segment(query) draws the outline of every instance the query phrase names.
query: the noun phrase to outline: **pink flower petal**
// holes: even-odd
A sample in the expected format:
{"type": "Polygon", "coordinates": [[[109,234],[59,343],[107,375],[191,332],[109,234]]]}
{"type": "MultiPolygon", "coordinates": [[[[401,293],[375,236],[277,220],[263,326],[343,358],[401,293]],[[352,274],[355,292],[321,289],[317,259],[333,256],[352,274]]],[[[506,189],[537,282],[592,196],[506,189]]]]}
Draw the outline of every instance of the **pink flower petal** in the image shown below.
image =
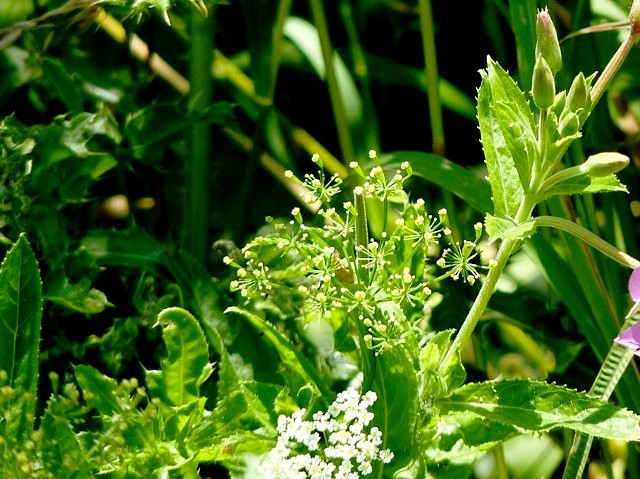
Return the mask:
{"type": "Polygon", "coordinates": [[[636,302],[640,300],[640,268],[635,268],[631,274],[628,285],[629,293],[633,301],[636,302]]]}
{"type": "Polygon", "coordinates": [[[614,339],[614,342],[630,348],[634,349],[636,355],[640,355],[640,322],[622,332],[619,336],[614,339]]]}

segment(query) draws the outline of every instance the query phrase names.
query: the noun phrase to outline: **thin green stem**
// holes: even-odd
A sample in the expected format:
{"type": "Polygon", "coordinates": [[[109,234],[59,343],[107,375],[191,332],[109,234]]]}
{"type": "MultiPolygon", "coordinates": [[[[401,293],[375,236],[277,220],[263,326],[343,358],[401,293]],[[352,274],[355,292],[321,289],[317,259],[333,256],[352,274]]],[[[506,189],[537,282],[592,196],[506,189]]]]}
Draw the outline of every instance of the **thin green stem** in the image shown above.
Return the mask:
{"type": "Polygon", "coordinates": [[[625,60],[636,41],[638,33],[634,24],[633,23],[628,35],[608,63],[591,90],[590,96],[592,105],[595,106],[611,83],[615,75],[618,71],[625,60]]]}
{"type": "Polygon", "coordinates": [[[420,26],[422,34],[422,39],[423,53],[425,65],[425,77],[428,95],[429,115],[431,124],[432,146],[433,152],[444,157],[445,151],[445,140],[442,111],[439,93],[439,81],[432,12],[430,0],[419,0],[420,26]]]}
{"type": "Polygon", "coordinates": [[[356,258],[357,270],[360,281],[366,284],[368,281],[368,275],[366,270],[363,266],[366,260],[366,255],[363,251],[368,245],[368,224],[366,212],[366,203],[362,187],[358,186],[354,189],[354,204],[356,212],[355,223],[355,236],[356,240],[355,244],[356,252],[356,258]]]}
{"type": "Polygon", "coordinates": [[[640,267],[640,261],[622,251],[585,228],[573,222],[563,218],[552,216],[538,216],[535,221],[537,226],[542,226],[555,228],[569,233],[584,242],[588,244],[605,255],[626,267],[634,269],[640,267]]]}
{"type": "Polygon", "coordinates": [[[312,15],[318,32],[325,69],[331,104],[337,129],[338,138],[345,164],[349,164],[356,161],[355,151],[351,137],[349,124],[344,103],[337,79],[334,64],[334,51],[331,44],[326,16],[325,14],[322,0],[310,0],[312,15]]]}
{"type": "MultiPolygon", "coordinates": [[[[430,0],[420,0],[418,5],[420,26],[422,37],[425,82],[427,89],[429,114],[432,142],[432,150],[436,155],[446,156],[446,145],[442,109],[442,104],[440,98],[439,79],[436,44],[435,44],[434,21],[430,0]]],[[[455,238],[459,229],[455,214],[455,203],[452,193],[448,190],[442,189],[443,203],[450,213],[451,228],[455,238]]]]}
{"type": "MultiPolygon", "coordinates": [[[[206,257],[208,237],[209,175],[209,162],[211,147],[210,123],[204,118],[195,120],[192,128],[190,164],[188,170],[188,198],[184,206],[185,217],[184,232],[184,243],[187,249],[198,262],[203,263],[206,257]]],[[[193,112],[198,116],[204,117],[206,111],[212,102],[213,92],[213,84],[209,70],[212,61],[213,41],[212,29],[213,10],[207,18],[198,11],[194,10],[191,15],[191,46],[192,44],[190,71],[190,106],[193,112]]]]}

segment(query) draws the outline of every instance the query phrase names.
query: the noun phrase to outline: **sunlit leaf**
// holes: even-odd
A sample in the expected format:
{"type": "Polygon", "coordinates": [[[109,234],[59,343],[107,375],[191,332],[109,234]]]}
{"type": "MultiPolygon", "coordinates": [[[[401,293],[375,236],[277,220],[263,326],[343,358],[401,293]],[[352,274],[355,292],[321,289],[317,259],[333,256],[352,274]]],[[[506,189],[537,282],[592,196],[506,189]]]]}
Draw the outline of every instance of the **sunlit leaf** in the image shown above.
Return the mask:
{"type": "Polygon", "coordinates": [[[466,384],[440,403],[443,412],[452,411],[463,411],[472,412],[488,419],[525,430],[534,431],[548,431],[558,428],[566,428],[599,437],[620,440],[635,441],[640,439],[640,417],[629,411],[581,392],[559,385],[533,380],[505,380],[466,384]]]}

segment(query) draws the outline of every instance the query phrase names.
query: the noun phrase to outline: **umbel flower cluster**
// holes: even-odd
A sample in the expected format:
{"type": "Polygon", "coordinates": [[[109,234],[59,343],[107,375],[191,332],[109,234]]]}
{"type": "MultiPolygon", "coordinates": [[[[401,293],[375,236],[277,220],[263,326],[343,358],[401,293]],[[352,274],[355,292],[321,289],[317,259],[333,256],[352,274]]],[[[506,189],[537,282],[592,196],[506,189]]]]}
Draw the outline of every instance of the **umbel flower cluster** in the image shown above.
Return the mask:
{"type": "Polygon", "coordinates": [[[441,209],[431,215],[423,199],[410,200],[402,186],[412,172],[409,164],[403,163],[394,171],[385,171],[372,150],[369,157],[375,165],[367,172],[358,164],[351,165],[358,183],[353,189],[353,202],[345,197],[341,209],[333,205],[342,194],[342,182],[337,176],[325,177],[321,158],[315,154],[312,160],[321,168],[318,177],[307,173],[302,180],[289,171],[285,176],[305,187],[304,202],[320,205],[317,216],[310,221],[304,219],[300,208],[293,208],[290,221],[278,221],[268,217],[266,230],[245,246],[237,257],[225,257],[225,263],[236,269],[236,276],[230,283],[231,290],[239,293],[249,303],[270,303],[269,311],[282,317],[301,319],[308,323],[313,320],[325,320],[337,329],[346,320],[355,320],[361,326],[363,344],[377,353],[404,343],[406,333],[426,318],[425,308],[429,308],[432,291],[442,279],[449,278],[473,284],[487,267],[477,264],[479,257],[478,242],[482,233],[482,224],[474,224],[475,240],[458,241],[449,226],[447,210],[441,209]],[[383,224],[374,235],[367,219],[375,215],[383,224]]]}
{"type": "Polygon", "coordinates": [[[381,449],[382,439],[382,432],[376,426],[368,427],[375,416],[369,409],[377,399],[375,392],[370,391],[361,396],[355,388],[350,388],[338,394],[336,399],[325,412],[320,411],[313,414],[311,420],[305,420],[306,409],[298,409],[290,417],[283,415],[279,416],[277,430],[279,434],[276,445],[267,455],[260,468],[261,474],[267,479],[357,479],[371,474],[374,462],[390,463],[394,455],[389,449],[381,449]]]}

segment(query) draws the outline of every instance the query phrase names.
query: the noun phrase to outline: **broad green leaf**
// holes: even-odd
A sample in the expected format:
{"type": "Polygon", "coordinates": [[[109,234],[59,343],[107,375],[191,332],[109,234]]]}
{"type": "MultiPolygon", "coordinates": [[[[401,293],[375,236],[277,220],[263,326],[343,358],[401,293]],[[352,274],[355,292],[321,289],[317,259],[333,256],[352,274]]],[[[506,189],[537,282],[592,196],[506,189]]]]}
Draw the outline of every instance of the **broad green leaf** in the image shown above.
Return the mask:
{"type": "Polygon", "coordinates": [[[491,192],[488,182],[472,170],[461,166],[443,157],[433,154],[415,151],[397,151],[382,156],[381,159],[386,166],[392,169],[398,169],[402,162],[406,161],[410,163],[414,175],[439,186],[443,189],[452,193],[468,203],[473,208],[483,214],[491,210],[491,192]]]}
{"type": "Polygon", "coordinates": [[[157,323],[163,327],[163,337],[167,350],[167,356],[161,364],[163,396],[172,406],[182,406],[199,398],[200,394],[199,388],[210,375],[213,367],[209,361],[208,345],[203,332],[197,320],[185,310],[180,308],[168,308],[159,313],[157,323]]]}
{"type": "Polygon", "coordinates": [[[48,275],[47,280],[47,287],[45,293],[45,298],[49,301],[69,310],[91,315],[99,313],[103,311],[108,307],[114,306],[107,299],[105,294],[101,291],[91,287],[89,278],[84,278],[78,283],[72,284],[64,275],[60,270],[48,275]]]}
{"type": "Polygon", "coordinates": [[[536,224],[534,220],[529,220],[521,224],[517,224],[509,218],[499,217],[487,214],[485,218],[485,230],[490,237],[492,242],[498,239],[521,240],[531,237],[536,232],[536,224]]]}
{"type": "Polygon", "coordinates": [[[535,15],[537,3],[535,0],[508,0],[510,21],[509,23],[514,33],[518,66],[517,70],[520,77],[520,83],[524,91],[529,91],[531,86],[531,81],[535,60],[534,56],[536,41],[535,23],[536,19],[535,15]]]}
{"type": "Polygon", "coordinates": [[[517,434],[518,430],[515,426],[509,425],[479,417],[471,412],[460,411],[442,415],[439,419],[437,425],[432,425],[420,433],[425,443],[424,454],[427,464],[435,464],[448,462],[458,464],[472,464],[482,455],[499,443],[517,434]]]}
{"type": "Polygon", "coordinates": [[[508,440],[504,443],[505,461],[511,473],[510,477],[514,479],[528,479],[533,477],[546,478],[551,478],[564,458],[564,451],[556,439],[547,434],[539,434],[535,433],[513,437],[508,440]]]}
{"type": "Polygon", "coordinates": [[[265,338],[275,347],[282,361],[284,370],[289,372],[285,375],[285,379],[291,390],[295,392],[305,385],[312,385],[325,400],[331,400],[333,394],[315,369],[310,363],[288,339],[271,324],[255,314],[246,310],[233,306],[226,309],[225,313],[233,313],[241,315],[245,318],[256,328],[263,333],[265,338]]]}
{"type": "Polygon", "coordinates": [[[588,187],[585,188],[584,192],[587,193],[618,192],[623,192],[628,193],[626,186],[621,183],[616,176],[617,175],[612,174],[605,177],[601,177],[591,178],[591,182],[588,187]]]}
{"type": "MultiPolygon", "coordinates": [[[[41,424],[41,430],[43,435],[42,452],[42,460],[46,470],[51,471],[58,471],[57,477],[64,478],[81,478],[83,473],[83,467],[86,462],[86,456],[81,447],[77,437],[71,426],[70,417],[53,415],[50,411],[46,411],[41,424]],[[68,467],[69,461],[73,461],[73,471],[68,467]]],[[[84,475],[88,472],[84,470],[84,475]]]]}
{"type": "Polygon", "coordinates": [[[46,82],[51,85],[52,88],[65,105],[70,112],[78,113],[83,110],[82,95],[80,90],[74,81],[72,77],[59,60],[51,57],[45,57],[42,62],[41,65],[46,82]]]}
{"type": "Polygon", "coordinates": [[[445,356],[451,343],[451,339],[453,330],[446,330],[439,332],[422,347],[419,354],[419,360],[420,370],[419,377],[421,381],[421,395],[423,398],[434,399],[446,395],[452,390],[463,384],[466,376],[466,374],[461,362],[458,354],[452,363],[444,371],[444,375],[440,371],[440,363],[445,356]]]}
{"type": "Polygon", "coordinates": [[[156,240],[143,229],[135,226],[125,230],[91,231],[83,240],[79,251],[89,253],[101,265],[125,266],[143,268],[151,268],[162,266],[164,262],[164,246],[156,240]]]}
{"type": "Polygon", "coordinates": [[[534,119],[524,95],[516,83],[498,64],[489,57],[487,69],[481,72],[482,80],[478,95],[478,117],[481,137],[493,199],[495,216],[514,217],[523,196],[523,184],[527,185],[533,161],[537,154],[535,150],[536,139],[534,119]]]}
{"type": "Polygon", "coordinates": [[[6,425],[19,437],[28,433],[33,428],[39,373],[39,358],[42,314],[42,286],[38,264],[35,256],[25,235],[21,234],[16,242],[6,255],[0,267],[0,370],[7,372],[7,385],[15,390],[18,395],[30,394],[33,400],[28,402],[26,414],[20,415],[6,425]]]}
{"type": "Polygon", "coordinates": [[[566,428],[599,437],[629,441],[640,440],[640,417],[629,411],[589,395],[563,386],[530,380],[506,380],[465,384],[454,393],[439,402],[442,412],[469,411],[490,420],[513,426],[522,430],[537,431],[547,431],[558,428],[566,428]]]}
{"type": "MultiPolygon", "coordinates": [[[[284,33],[305,56],[312,66],[318,76],[322,79],[326,79],[326,71],[321,49],[320,40],[316,28],[310,23],[299,17],[291,16],[286,21],[284,27],[284,33]]],[[[340,89],[342,100],[344,104],[349,123],[353,124],[362,118],[362,105],[361,96],[353,79],[349,71],[341,57],[336,54],[333,60],[335,72],[340,89]]]]}
{"type": "Polygon", "coordinates": [[[101,373],[96,369],[90,366],[84,365],[78,365],[74,367],[74,373],[79,385],[82,390],[84,399],[91,408],[94,408],[102,414],[108,416],[120,412],[123,406],[119,403],[115,393],[117,386],[117,381],[101,373]]]}

